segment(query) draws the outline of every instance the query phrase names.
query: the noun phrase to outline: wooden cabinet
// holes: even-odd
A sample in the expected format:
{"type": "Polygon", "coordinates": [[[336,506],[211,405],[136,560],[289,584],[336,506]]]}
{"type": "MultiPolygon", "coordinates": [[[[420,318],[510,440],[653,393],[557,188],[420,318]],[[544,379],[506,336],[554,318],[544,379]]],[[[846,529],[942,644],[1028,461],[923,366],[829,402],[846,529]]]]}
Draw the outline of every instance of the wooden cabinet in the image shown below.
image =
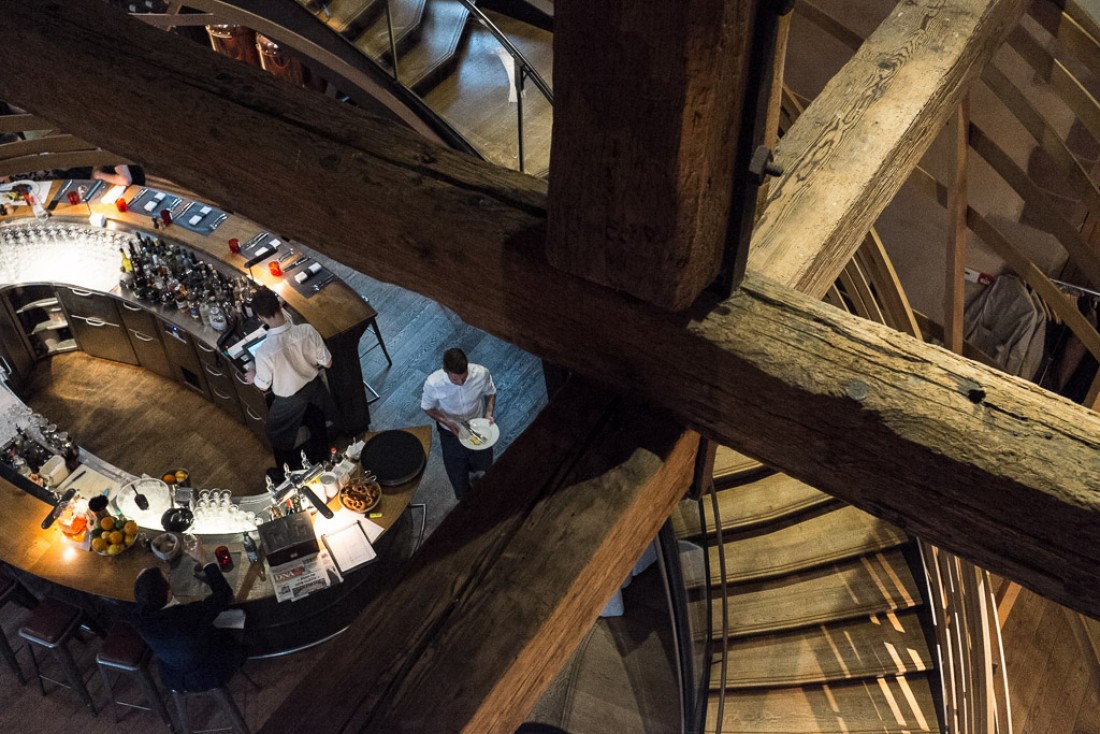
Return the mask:
{"type": "Polygon", "coordinates": [[[169,361],[162,341],[157,317],[140,306],[121,301],[118,305],[123,324],[127,331],[131,344],[140,366],[170,379],[176,379],[176,375],[169,361]]]}
{"type": "Polygon", "coordinates": [[[90,355],[134,365],[139,364],[126,329],[123,325],[119,310],[113,297],[92,291],[69,287],[59,286],[56,291],[77,344],[90,355]]]}
{"type": "Polygon", "coordinates": [[[240,374],[233,370],[233,385],[239,400],[244,416],[245,424],[267,444],[269,444],[266,432],[267,402],[265,394],[253,385],[245,382],[240,374]]]}

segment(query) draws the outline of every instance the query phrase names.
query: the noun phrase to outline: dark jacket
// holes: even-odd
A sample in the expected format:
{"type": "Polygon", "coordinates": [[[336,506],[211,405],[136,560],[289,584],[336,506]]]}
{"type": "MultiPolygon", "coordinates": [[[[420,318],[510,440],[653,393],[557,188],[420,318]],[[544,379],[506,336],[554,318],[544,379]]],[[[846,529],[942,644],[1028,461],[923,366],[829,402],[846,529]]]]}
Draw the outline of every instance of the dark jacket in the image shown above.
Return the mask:
{"type": "Polygon", "coordinates": [[[135,615],[135,626],[158,660],[162,681],[170,690],[191,691],[205,691],[225,685],[244,661],[243,649],[229,633],[213,626],[214,618],[231,604],[234,595],[216,563],[207,563],[203,570],[213,593],[201,601],[152,610],[139,608],[135,615]]]}

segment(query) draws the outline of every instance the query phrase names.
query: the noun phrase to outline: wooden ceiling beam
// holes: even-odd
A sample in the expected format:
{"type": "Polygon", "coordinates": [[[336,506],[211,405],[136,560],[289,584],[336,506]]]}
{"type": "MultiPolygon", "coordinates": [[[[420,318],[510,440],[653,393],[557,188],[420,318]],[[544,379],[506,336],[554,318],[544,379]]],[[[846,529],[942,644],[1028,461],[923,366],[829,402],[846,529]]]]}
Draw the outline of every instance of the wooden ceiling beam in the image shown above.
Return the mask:
{"type": "Polygon", "coordinates": [[[132,157],[294,239],[298,239],[364,272],[418,291],[453,309],[466,321],[548,359],[667,408],[690,426],[1071,607],[1100,617],[1100,541],[1097,537],[1100,417],[1036,388],[771,285],[754,275],[732,299],[683,315],[665,314],[606,289],[549,268],[544,258],[545,197],[542,183],[427,144],[410,133],[130,20],[97,0],[73,0],[63,5],[0,4],[0,58],[52,58],[67,74],[33,66],[0,78],[1,95],[110,150],[132,157]],[[115,73],[121,60],[133,71],[124,77],[115,73]]]}
{"type": "Polygon", "coordinates": [[[785,171],[772,185],[765,211],[753,234],[748,266],[798,290],[821,298],[854,254],[883,209],[891,201],[959,103],[960,98],[1016,24],[1023,11],[1026,0],[903,0],[799,117],[777,146],[775,159],[785,171]]]}
{"type": "Polygon", "coordinates": [[[749,58],[755,35],[757,0],[689,0],[677,3],[640,3],[629,0],[557,0],[554,22],[554,116],[547,251],[549,261],[556,267],[675,311],[687,307],[718,274],[723,259],[736,167],[747,168],[747,161],[735,162],[738,137],[744,125],[754,126],[752,117],[743,121],[746,96],[757,93],[749,85],[749,58]]]}

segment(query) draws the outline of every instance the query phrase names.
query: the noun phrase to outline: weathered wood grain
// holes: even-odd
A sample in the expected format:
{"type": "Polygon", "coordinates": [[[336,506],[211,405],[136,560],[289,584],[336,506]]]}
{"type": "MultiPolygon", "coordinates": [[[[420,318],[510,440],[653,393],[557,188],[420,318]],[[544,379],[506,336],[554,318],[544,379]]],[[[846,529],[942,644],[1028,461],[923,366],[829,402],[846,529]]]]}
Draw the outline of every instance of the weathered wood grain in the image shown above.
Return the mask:
{"type": "Polygon", "coordinates": [[[1100,614],[1100,542],[1094,530],[1100,508],[1097,415],[1032,386],[846,315],[750,275],[742,291],[726,302],[701,308],[694,318],[664,314],[572,276],[551,273],[542,255],[545,213],[540,182],[426,145],[407,133],[182,43],[129,19],[92,0],[73,0],[64,6],[0,5],[0,54],[71,56],[75,79],[47,83],[33,72],[0,78],[0,97],[12,100],[111,150],[156,162],[187,186],[216,191],[217,199],[346,263],[430,296],[448,305],[466,320],[538,355],[673,410],[689,425],[929,540],[1082,611],[1100,614]],[[237,163],[224,177],[211,177],[186,139],[142,134],[152,122],[210,134],[204,145],[237,163]],[[121,57],[166,82],[163,86],[136,85],[109,72],[121,57]],[[104,97],[127,101],[128,114],[116,113],[104,97]],[[303,208],[302,191],[325,192],[303,208]]]}
{"type": "Polygon", "coordinates": [[[1023,0],[923,0],[916,2],[905,1],[900,3],[786,133],[776,150],[776,160],[786,171],[771,187],[767,208],[754,233],[749,266],[803,292],[822,296],[854,253],[887,202],[891,201],[957,104],[960,96],[1016,23],[1024,6],[1023,0]]]}
{"type": "Polygon", "coordinates": [[[736,142],[741,125],[745,97],[756,92],[747,88],[749,57],[758,0],[691,0],[682,3],[590,2],[586,0],[560,0],[556,6],[554,42],[555,114],[552,149],[547,254],[552,265],[675,311],[687,307],[718,274],[724,252],[735,165],[736,142]],[[601,48],[601,63],[593,63],[592,49],[601,48]]]}

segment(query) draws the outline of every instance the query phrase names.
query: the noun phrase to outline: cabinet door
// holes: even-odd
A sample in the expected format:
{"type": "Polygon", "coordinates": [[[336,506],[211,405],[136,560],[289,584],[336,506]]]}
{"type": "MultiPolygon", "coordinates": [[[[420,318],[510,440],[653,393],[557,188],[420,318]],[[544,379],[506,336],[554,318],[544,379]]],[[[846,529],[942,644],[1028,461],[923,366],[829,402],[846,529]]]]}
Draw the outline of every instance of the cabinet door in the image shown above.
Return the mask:
{"type": "Polygon", "coordinates": [[[114,298],[105,294],[69,287],[57,287],[57,295],[68,316],[68,324],[79,347],[92,356],[135,365],[139,364],[126,330],[122,325],[121,318],[114,298]]]}
{"type": "Polygon", "coordinates": [[[269,446],[266,431],[267,404],[264,393],[254,386],[243,381],[242,376],[237,373],[235,369],[230,368],[233,379],[232,383],[240,402],[244,417],[245,424],[269,446]]]}
{"type": "Polygon", "coordinates": [[[0,356],[3,360],[2,370],[8,375],[6,379],[13,388],[18,389],[33,368],[35,360],[24,335],[20,323],[16,318],[7,297],[0,299],[0,356]]]}
{"type": "MultiPolygon", "coordinates": [[[[245,417],[239,400],[233,385],[233,381],[229,372],[232,368],[224,363],[222,359],[215,354],[216,359],[203,359],[200,355],[200,360],[206,378],[212,401],[240,422],[245,423],[245,417]]],[[[202,344],[196,340],[196,346],[201,348],[202,344]]]]}
{"type": "Polygon", "coordinates": [[[185,331],[177,326],[158,319],[160,333],[172,372],[172,377],[185,386],[201,395],[207,399],[211,399],[202,367],[193,346],[191,336],[185,331]]]}
{"type": "Polygon", "coordinates": [[[126,328],[131,344],[140,366],[162,376],[172,379],[176,378],[160,338],[156,317],[140,306],[121,301],[118,304],[124,328],[126,328]]]}

